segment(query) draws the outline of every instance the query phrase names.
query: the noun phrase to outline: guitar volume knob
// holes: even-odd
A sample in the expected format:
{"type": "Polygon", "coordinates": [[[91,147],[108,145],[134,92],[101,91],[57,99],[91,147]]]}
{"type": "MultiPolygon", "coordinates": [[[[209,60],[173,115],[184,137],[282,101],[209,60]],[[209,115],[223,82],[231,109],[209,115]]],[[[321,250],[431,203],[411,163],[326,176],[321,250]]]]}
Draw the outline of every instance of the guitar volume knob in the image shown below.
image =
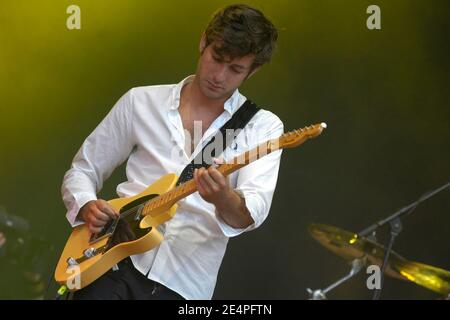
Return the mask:
{"type": "Polygon", "coordinates": [[[90,248],[89,248],[84,251],[84,255],[86,258],[90,258],[94,256],[96,252],[96,249],[92,247],[90,248]]]}
{"type": "Polygon", "coordinates": [[[69,257],[67,260],[67,262],[69,266],[73,266],[78,265],[78,262],[73,257],[69,257]]]}

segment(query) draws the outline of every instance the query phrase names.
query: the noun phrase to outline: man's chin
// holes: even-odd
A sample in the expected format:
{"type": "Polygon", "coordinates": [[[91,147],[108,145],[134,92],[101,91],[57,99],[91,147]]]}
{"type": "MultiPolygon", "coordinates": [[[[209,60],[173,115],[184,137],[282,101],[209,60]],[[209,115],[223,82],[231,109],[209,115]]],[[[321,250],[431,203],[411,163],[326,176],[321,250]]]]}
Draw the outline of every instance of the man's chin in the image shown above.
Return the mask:
{"type": "Polygon", "coordinates": [[[221,91],[212,90],[208,88],[203,87],[201,90],[202,92],[207,98],[216,100],[225,98],[227,95],[225,92],[221,91]]]}

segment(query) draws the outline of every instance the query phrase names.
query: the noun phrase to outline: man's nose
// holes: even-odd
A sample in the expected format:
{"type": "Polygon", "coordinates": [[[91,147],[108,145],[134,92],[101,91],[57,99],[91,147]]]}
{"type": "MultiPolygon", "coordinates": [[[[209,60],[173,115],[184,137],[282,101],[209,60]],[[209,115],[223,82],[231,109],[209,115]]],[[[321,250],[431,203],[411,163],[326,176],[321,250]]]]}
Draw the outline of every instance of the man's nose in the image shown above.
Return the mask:
{"type": "Polygon", "coordinates": [[[221,84],[224,82],[226,74],[226,65],[224,64],[220,64],[214,72],[212,80],[213,80],[215,84],[221,84]]]}

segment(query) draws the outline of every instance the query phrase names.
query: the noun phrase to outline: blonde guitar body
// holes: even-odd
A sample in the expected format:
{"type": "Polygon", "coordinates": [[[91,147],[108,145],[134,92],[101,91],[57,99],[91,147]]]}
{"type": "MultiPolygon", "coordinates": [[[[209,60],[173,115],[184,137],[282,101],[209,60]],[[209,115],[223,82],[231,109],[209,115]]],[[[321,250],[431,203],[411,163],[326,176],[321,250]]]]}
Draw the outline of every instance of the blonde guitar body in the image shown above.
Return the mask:
{"type": "Polygon", "coordinates": [[[69,290],[76,290],[87,286],[122,260],[131,255],[145,252],[158,246],[163,239],[163,235],[158,231],[157,227],[174,216],[177,208],[176,204],[166,207],[162,206],[142,217],[141,212],[131,210],[132,214],[124,215],[130,208],[134,208],[154,197],[168,191],[174,187],[178,178],[176,174],[167,174],[139,194],[128,198],[119,198],[107,201],[124,216],[121,220],[128,224],[120,230],[120,226],[116,226],[115,233],[122,233],[136,239],[130,241],[113,243],[113,237],[105,236],[92,242],[92,234],[85,224],[75,227],[68,240],[58,263],[55,273],[55,280],[64,286],[70,282],[76,283],[75,275],[80,277],[77,289],[69,286],[69,290]]]}

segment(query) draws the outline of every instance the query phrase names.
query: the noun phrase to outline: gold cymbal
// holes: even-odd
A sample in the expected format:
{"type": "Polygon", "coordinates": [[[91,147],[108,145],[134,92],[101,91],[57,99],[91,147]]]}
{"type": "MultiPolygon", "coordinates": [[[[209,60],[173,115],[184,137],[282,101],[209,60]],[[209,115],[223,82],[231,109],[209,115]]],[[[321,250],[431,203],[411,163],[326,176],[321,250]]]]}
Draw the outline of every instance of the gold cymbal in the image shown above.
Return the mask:
{"type": "Polygon", "coordinates": [[[446,295],[450,294],[450,272],[443,269],[431,266],[416,262],[410,261],[397,261],[396,267],[400,272],[404,276],[409,280],[417,284],[434,291],[442,294],[446,295]]]}
{"type": "MultiPolygon", "coordinates": [[[[381,245],[364,237],[360,237],[356,234],[336,227],[322,224],[310,224],[308,230],[313,237],[325,247],[347,261],[351,261],[355,259],[366,258],[370,264],[375,264],[381,267],[384,258],[385,248],[381,245]]],[[[411,281],[419,285],[439,293],[446,294],[450,294],[450,272],[442,269],[415,262],[408,261],[394,251],[391,252],[385,273],[391,277],[407,281],[411,281]]]]}

